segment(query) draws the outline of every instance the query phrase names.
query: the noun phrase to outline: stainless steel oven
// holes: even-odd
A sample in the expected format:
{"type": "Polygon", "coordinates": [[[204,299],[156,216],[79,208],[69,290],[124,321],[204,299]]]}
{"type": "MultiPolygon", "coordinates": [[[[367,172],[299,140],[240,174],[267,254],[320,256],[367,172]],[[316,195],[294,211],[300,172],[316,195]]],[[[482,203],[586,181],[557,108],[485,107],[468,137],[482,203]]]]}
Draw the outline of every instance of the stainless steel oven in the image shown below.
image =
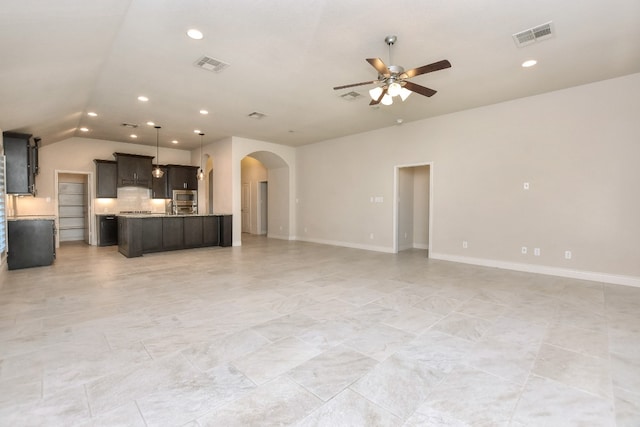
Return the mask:
{"type": "Polygon", "coordinates": [[[172,199],[172,213],[177,214],[196,214],[197,210],[198,198],[196,190],[173,190],[172,199]]]}

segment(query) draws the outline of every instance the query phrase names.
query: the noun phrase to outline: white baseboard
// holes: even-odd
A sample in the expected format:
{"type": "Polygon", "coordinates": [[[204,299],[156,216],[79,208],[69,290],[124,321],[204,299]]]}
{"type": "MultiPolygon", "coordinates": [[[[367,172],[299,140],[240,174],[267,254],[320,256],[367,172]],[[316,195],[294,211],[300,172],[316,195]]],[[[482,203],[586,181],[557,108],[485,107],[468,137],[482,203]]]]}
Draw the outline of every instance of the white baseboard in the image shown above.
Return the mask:
{"type": "Polygon", "coordinates": [[[390,253],[394,253],[392,248],[387,247],[383,246],[379,246],[360,244],[349,242],[338,241],[322,239],[307,238],[296,236],[295,240],[303,241],[307,242],[314,243],[329,245],[359,249],[379,252],[390,253]]]}
{"type": "Polygon", "coordinates": [[[414,249],[420,249],[427,250],[429,249],[429,245],[427,244],[414,243],[413,246],[414,249]]]}
{"type": "Polygon", "coordinates": [[[434,259],[503,269],[541,274],[607,283],[637,287],[640,287],[640,277],[619,275],[614,274],[568,269],[562,268],[510,262],[461,256],[438,253],[430,253],[429,258],[434,259]]]}
{"type": "Polygon", "coordinates": [[[283,240],[295,240],[295,238],[291,238],[290,236],[282,234],[283,235],[279,234],[269,233],[267,234],[267,238],[271,238],[283,240]]]}

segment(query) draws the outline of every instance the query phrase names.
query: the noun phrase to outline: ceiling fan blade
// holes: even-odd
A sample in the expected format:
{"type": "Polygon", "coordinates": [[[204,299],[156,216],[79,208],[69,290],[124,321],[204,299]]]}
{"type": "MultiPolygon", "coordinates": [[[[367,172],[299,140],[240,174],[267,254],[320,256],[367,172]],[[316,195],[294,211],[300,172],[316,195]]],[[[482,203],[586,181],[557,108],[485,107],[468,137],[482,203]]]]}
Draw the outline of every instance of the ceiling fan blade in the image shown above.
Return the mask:
{"type": "Polygon", "coordinates": [[[410,78],[419,75],[444,69],[451,67],[451,63],[447,60],[444,60],[420,67],[415,68],[407,71],[402,75],[402,78],[410,78]]]}
{"type": "Polygon", "coordinates": [[[389,70],[382,60],[378,58],[369,58],[365,60],[372,65],[378,72],[381,75],[383,75],[387,77],[391,74],[389,70]]]}
{"type": "Polygon", "coordinates": [[[332,89],[337,90],[338,90],[352,87],[377,83],[380,81],[378,80],[372,80],[374,81],[369,81],[351,84],[340,86],[335,87],[332,89]]]}
{"type": "Polygon", "coordinates": [[[387,88],[385,87],[378,98],[379,99],[373,100],[369,103],[370,106],[379,104],[384,96],[387,94],[387,88]]]}
{"type": "Polygon", "coordinates": [[[405,81],[404,84],[405,82],[404,88],[428,97],[430,97],[437,93],[437,91],[420,85],[414,83],[409,81],[405,81]]]}

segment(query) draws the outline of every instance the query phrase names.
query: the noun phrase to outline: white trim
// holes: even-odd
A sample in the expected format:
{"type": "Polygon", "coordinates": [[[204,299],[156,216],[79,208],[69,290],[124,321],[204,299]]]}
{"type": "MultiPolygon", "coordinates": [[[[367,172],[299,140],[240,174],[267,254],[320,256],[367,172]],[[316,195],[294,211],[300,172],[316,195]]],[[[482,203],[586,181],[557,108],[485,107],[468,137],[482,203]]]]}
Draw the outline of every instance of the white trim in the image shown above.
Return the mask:
{"type": "Polygon", "coordinates": [[[414,249],[418,249],[429,250],[429,245],[427,244],[414,243],[413,247],[414,249]]]}
{"type": "Polygon", "coordinates": [[[563,268],[528,264],[461,256],[438,253],[430,253],[430,258],[434,259],[503,269],[533,273],[593,281],[636,287],[640,287],[640,277],[620,275],[605,273],[569,269],[563,268]]]}
{"type": "MultiPolygon", "coordinates": [[[[355,243],[322,239],[296,237],[295,240],[313,243],[344,247],[387,253],[397,253],[393,248],[382,246],[378,246],[362,244],[355,243]]],[[[272,237],[271,235],[268,237],[272,237]]]]}
{"type": "MultiPolygon", "coordinates": [[[[285,234],[280,234],[270,233],[268,231],[266,237],[269,238],[279,239],[282,240],[297,240],[296,238],[285,234]]],[[[265,236],[264,234],[261,236],[265,236]]]]}

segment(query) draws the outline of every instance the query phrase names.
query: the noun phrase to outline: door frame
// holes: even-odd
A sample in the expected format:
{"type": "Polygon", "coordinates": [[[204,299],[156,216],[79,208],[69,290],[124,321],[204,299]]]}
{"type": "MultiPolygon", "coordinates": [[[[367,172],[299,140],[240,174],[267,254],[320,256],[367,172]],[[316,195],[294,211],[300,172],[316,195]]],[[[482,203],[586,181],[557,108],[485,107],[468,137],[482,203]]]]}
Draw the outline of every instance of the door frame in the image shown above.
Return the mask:
{"type": "Polygon", "coordinates": [[[94,209],[93,205],[94,195],[94,189],[93,172],[82,171],[62,170],[54,169],[54,197],[55,221],[56,228],[55,239],[55,244],[56,248],[60,248],[59,233],[59,204],[58,200],[59,194],[59,174],[72,174],[83,175],[87,177],[87,215],[86,219],[88,227],[89,239],[89,245],[97,245],[95,234],[95,221],[90,220],[94,217],[94,209]]]}
{"type": "Polygon", "coordinates": [[[398,231],[399,211],[399,174],[401,168],[408,168],[425,166],[429,166],[429,224],[428,253],[431,253],[433,233],[433,210],[434,171],[434,162],[425,162],[423,163],[396,165],[394,168],[394,183],[393,206],[393,253],[398,253],[399,249],[399,235],[398,231]]]}
{"type": "Polygon", "coordinates": [[[257,227],[256,234],[261,235],[268,235],[268,181],[258,181],[257,186],[257,202],[258,206],[257,211],[257,227]],[[266,223],[263,223],[263,215],[267,219],[266,223]],[[267,196],[265,199],[265,193],[264,188],[266,191],[267,196]]]}

